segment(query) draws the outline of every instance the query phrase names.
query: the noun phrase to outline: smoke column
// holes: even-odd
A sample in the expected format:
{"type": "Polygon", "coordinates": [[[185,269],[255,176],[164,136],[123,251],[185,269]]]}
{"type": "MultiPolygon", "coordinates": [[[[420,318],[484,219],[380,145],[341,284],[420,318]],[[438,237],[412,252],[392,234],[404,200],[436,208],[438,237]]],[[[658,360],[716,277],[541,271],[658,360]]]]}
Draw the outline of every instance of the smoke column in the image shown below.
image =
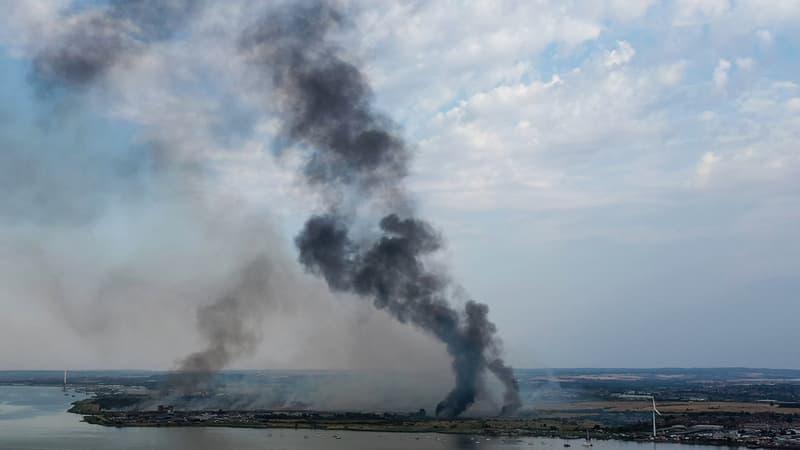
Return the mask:
{"type": "MultiPolygon", "coordinates": [[[[111,0],[108,4],[74,11],[63,19],[52,40],[44,43],[35,55],[33,63],[34,75],[32,79],[41,88],[64,87],[68,89],[87,88],[99,83],[112,67],[125,64],[132,58],[145,53],[150,45],[168,39],[182,27],[204,4],[204,0],[111,0]]],[[[272,302],[278,288],[272,286],[273,262],[266,256],[242,256],[242,271],[227,292],[212,303],[198,308],[196,314],[197,328],[206,345],[202,350],[190,354],[181,360],[176,373],[171,376],[161,395],[170,395],[170,389],[179,394],[190,393],[228,365],[236,357],[253,352],[260,340],[258,317],[263,317],[264,307],[272,302]]],[[[154,152],[165,166],[171,163],[170,148],[154,152]]],[[[267,242],[272,238],[262,234],[262,241],[267,242]]],[[[156,150],[165,145],[154,141],[156,150]]],[[[279,256],[271,255],[275,261],[279,256]]]]}
{"type": "Polygon", "coordinates": [[[270,285],[272,276],[271,263],[265,256],[256,259],[243,269],[241,275],[232,292],[213,303],[199,308],[197,312],[198,328],[207,344],[206,348],[191,354],[182,360],[177,372],[172,375],[166,387],[184,394],[189,394],[196,388],[205,383],[215,374],[227,366],[235,357],[254,351],[260,341],[259,324],[247,319],[258,316],[258,304],[272,301],[270,297],[274,290],[270,285]]]}
{"type": "MultiPolygon", "coordinates": [[[[331,39],[330,32],[351,25],[345,12],[324,1],[301,1],[273,8],[239,33],[239,52],[275,95],[270,98],[280,116],[282,140],[304,150],[303,180],[320,194],[325,204],[324,212],[308,219],[295,240],[301,264],[309,271],[324,278],[332,291],[353,293],[373,302],[375,307],[434,336],[444,344],[452,360],[455,386],[437,407],[437,416],[454,417],[464,412],[476,399],[488,371],[505,385],[504,412],[509,414],[519,407],[518,387],[512,370],[502,362],[495,326],[488,319],[488,306],[469,299],[460,311],[453,306],[456,288],[445,271],[433,269],[427,258],[443,247],[442,236],[416,213],[404,186],[411,154],[393,121],[374,110],[372,92],[363,73],[347,57],[345,50],[331,39]]],[[[109,5],[86,8],[66,17],[50,40],[38,46],[34,64],[38,80],[80,88],[98,82],[111,69],[145,52],[148,46],[171,38],[205,2],[186,0],[112,0],[109,5]]],[[[172,385],[181,390],[192,388],[238,356],[253,349],[258,341],[258,328],[250,324],[257,304],[269,302],[269,268],[245,270],[239,283],[215,303],[197,310],[199,330],[208,343],[204,349],[185,358],[172,385]]]]}
{"type": "Polygon", "coordinates": [[[306,150],[304,177],[308,184],[320,191],[327,204],[327,211],[308,219],[295,241],[301,263],[310,271],[323,277],[332,290],[355,293],[374,302],[376,307],[433,335],[444,343],[452,359],[456,387],[437,405],[436,414],[443,417],[457,417],[475,401],[486,371],[493,373],[505,386],[504,413],[511,413],[520,406],[517,383],[510,368],[500,359],[495,326],[488,320],[488,306],[469,300],[461,313],[452,306],[448,275],[429,269],[424,258],[442,247],[442,237],[425,221],[415,216],[403,184],[411,154],[390,120],[375,111],[372,105],[372,93],[364,76],[356,66],[347,60],[342,49],[328,39],[328,30],[347,24],[345,15],[324,2],[303,2],[268,15],[244,32],[241,42],[242,49],[266,77],[277,96],[283,135],[286,140],[306,150]],[[354,231],[363,219],[358,213],[358,204],[377,203],[384,212],[376,233],[358,233],[354,231]]]}

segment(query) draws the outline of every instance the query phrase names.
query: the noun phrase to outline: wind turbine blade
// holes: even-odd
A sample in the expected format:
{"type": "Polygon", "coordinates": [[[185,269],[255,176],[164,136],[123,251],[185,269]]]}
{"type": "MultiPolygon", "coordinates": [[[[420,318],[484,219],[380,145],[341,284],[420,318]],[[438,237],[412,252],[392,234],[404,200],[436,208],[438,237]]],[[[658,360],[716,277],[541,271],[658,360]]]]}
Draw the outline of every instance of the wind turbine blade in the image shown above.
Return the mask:
{"type": "Polygon", "coordinates": [[[662,416],[662,414],[660,413],[656,407],[656,406],[654,398],[652,398],[652,401],[653,411],[660,416],[662,416]]]}

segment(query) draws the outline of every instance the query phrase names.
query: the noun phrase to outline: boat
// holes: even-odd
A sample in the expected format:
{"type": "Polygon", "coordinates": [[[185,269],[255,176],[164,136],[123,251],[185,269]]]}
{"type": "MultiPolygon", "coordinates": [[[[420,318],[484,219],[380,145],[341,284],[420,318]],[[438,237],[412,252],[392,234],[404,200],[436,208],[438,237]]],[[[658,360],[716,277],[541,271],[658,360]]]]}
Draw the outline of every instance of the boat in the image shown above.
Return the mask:
{"type": "Polygon", "coordinates": [[[593,445],[590,438],[588,430],[586,430],[586,439],[584,443],[582,445],[585,447],[592,447],[593,445]]]}
{"type": "Polygon", "coordinates": [[[337,439],[341,439],[342,437],[340,435],[336,434],[332,436],[334,437],[332,438],[337,439]]]}

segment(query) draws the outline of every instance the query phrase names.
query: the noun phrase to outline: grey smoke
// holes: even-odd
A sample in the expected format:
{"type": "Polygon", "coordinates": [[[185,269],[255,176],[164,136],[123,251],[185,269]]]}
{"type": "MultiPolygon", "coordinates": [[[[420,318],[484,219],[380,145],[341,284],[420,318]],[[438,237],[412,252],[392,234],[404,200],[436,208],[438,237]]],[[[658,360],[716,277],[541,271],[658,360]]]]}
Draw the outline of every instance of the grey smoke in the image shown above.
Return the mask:
{"type": "MultiPolygon", "coordinates": [[[[54,40],[43,46],[34,58],[33,79],[39,87],[63,87],[70,89],[89,87],[96,83],[115,65],[123,64],[147,50],[148,45],[170,38],[205,2],[201,0],[112,0],[109,4],[76,10],[64,18],[54,40]]],[[[237,284],[211,304],[198,307],[197,313],[197,328],[206,343],[206,348],[188,355],[180,362],[177,373],[171,379],[168,387],[181,392],[190,391],[208,381],[213,374],[230,364],[234,358],[251,353],[255,350],[260,339],[258,318],[263,317],[264,307],[271,304],[274,295],[270,283],[273,262],[265,255],[251,262],[242,272],[237,284]]],[[[153,158],[159,170],[166,171],[172,163],[170,149],[158,142],[147,147],[148,152],[139,155],[142,159],[153,158]]],[[[272,238],[262,234],[263,241],[267,242],[272,238]]],[[[164,134],[161,129],[155,134],[164,134]]]]}
{"type": "Polygon", "coordinates": [[[260,341],[260,324],[257,319],[262,316],[261,312],[265,306],[274,303],[276,292],[271,285],[273,276],[272,262],[266,257],[262,256],[253,261],[244,268],[237,283],[230,293],[222,297],[213,303],[199,308],[197,312],[197,326],[202,336],[206,341],[207,347],[191,354],[182,360],[177,372],[171,377],[168,387],[182,393],[190,393],[207,382],[213,375],[227,366],[237,357],[254,351],[260,341]]]}
{"type": "Polygon", "coordinates": [[[484,372],[492,372],[506,386],[503,413],[511,413],[520,406],[517,382],[511,369],[500,360],[495,326],[488,320],[488,306],[469,300],[461,313],[451,305],[449,276],[430,269],[424,258],[442,247],[441,238],[427,222],[414,216],[410,201],[404,195],[403,181],[411,153],[390,120],[373,109],[371,89],[362,73],[328,37],[329,30],[347,23],[346,15],[324,2],[314,1],[300,3],[267,15],[244,33],[241,44],[253,63],[264,72],[278,98],[284,138],[306,149],[305,180],[323,194],[328,210],[309,219],[296,239],[300,262],[310,271],[324,277],[331,289],[354,293],[372,300],[377,308],[385,310],[398,320],[410,323],[431,334],[444,343],[452,359],[455,387],[437,407],[436,414],[445,417],[457,417],[474,402],[483,382],[484,372]],[[354,224],[362,220],[352,206],[361,202],[378,202],[384,211],[377,233],[353,236],[354,224]]]}
{"type": "Polygon", "coordinates": [[[113,0],[108,5],[76,12],[65,21],[65,27],[58,39],[43,48],[34,60],[36,79],[51,87],[54,82],[77,86],[84,86],[95,81],[116,63],[144,49],[149,43],[170,37],[181,24],[202,4],[202,0],[113,0]]]}

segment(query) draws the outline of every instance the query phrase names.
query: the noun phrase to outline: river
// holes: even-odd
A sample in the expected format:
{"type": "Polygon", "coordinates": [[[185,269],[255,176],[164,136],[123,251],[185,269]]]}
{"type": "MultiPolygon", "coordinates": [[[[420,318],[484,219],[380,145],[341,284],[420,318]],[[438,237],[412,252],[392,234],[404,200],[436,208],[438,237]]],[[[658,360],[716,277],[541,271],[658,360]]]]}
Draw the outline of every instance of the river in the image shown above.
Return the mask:
{"type": "MultiPolygon", "coordinates": [[[[99,450],[126,449],[215,450],[231,449],[242,450],[268,449],[277,450],[455,450],[468,449],[497,450],[532,449],[539,448],[562,449],[568,441],[574,448],[582,448],[582,441],[541,438],[523,438],[517,442],[494,438],[437,434],[345,432],[267,429],[212,428],[110,428],[82,423],[81,416],[65,412],[71,402],[80,396],[65,395],[59,387],[25,386],[0,386],[0,450],[99,450]]],[[[715,447],[611,441],[594,441],[592,450],[653,450],[709,450],[715,447]]]]}

